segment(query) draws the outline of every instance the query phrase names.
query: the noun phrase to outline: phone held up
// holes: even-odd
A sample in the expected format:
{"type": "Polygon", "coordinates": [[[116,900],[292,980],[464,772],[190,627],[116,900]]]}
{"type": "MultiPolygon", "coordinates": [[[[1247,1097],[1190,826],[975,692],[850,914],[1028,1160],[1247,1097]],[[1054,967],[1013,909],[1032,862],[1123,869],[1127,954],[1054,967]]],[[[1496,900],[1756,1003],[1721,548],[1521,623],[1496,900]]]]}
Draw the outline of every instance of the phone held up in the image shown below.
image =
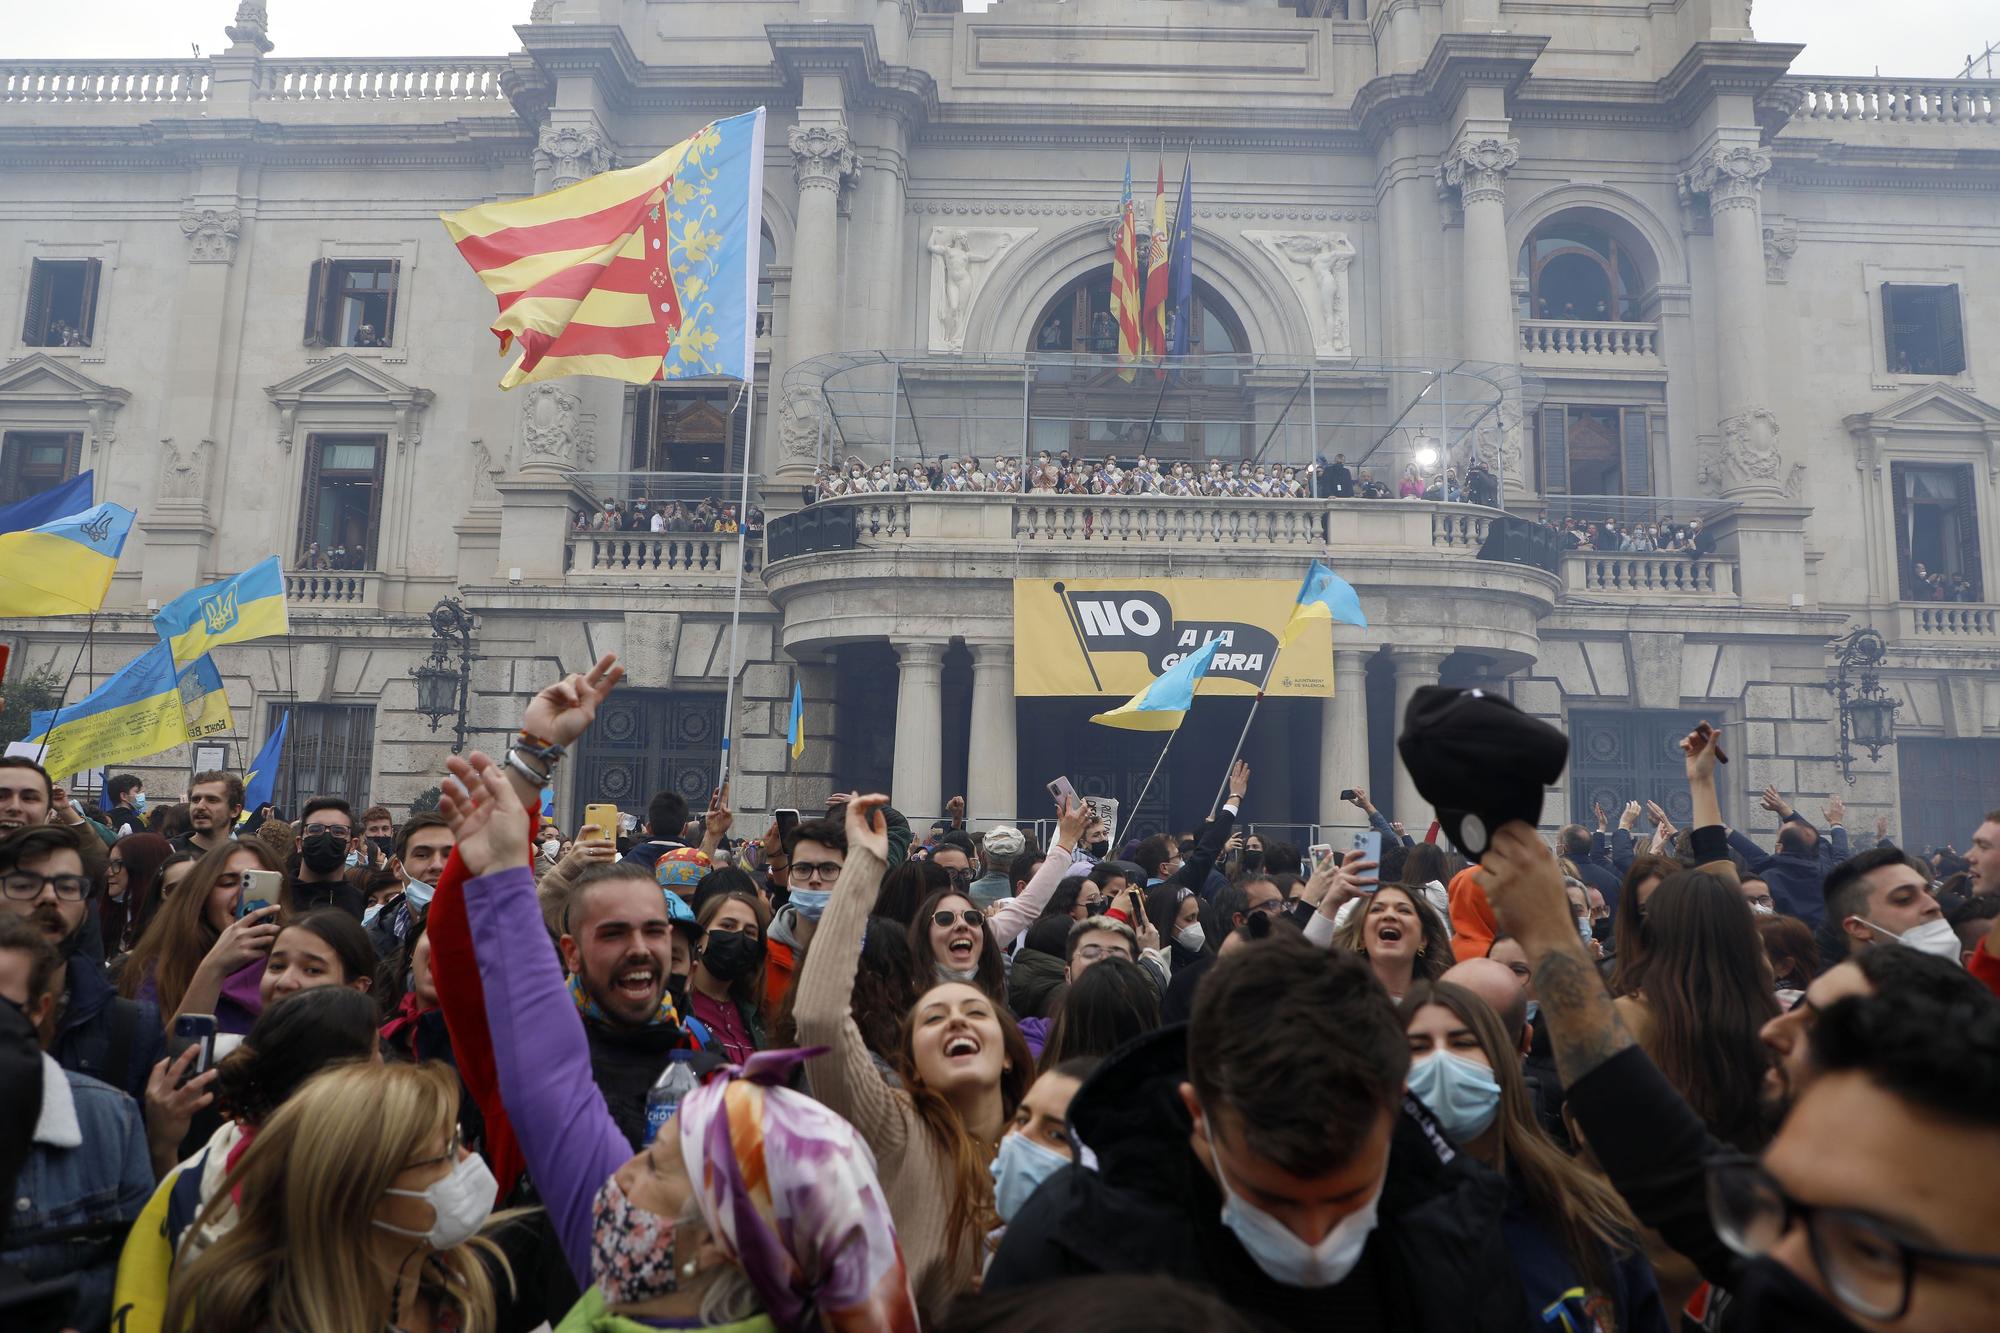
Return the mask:
{"type": "Polygon", "coordinates": [[[800,812],[794,808],[780,808],[774,811],[774,820],[778,834],[781,840],[788,835],[800,822],[800,812]]]}
{"type": "Polygon", "coordinates": [[[213,1063],[217,1023],[215,1016],[207,1014],[181,1014],[174,1018],[168,1046],[168,1061],[176,1060],[191,1047],[198,1047],[200,1052],[180,1080],[181,1084],[207,1071],[213,1063]]]}
{"type": "Polygon", "coordinates": [[[278,901],[284,878],[280,872],[268,870],[249,870],[242,872],[242,884],[239,894],[236,913],[238,919],[272,905],[278,901]]]}
{"type": "Polygon", "coordinates": [[[1047,789],[1060,809],[1065,800],[1072,806],[1080,805],[1080,797],[1066,776],[1060,776],[1047,784],[1047,789]]]}
{"type": "Polygon", "coordinates": [[[618,836],[619,822],[619,812],[614,804],[593,804],[586,805],[583,822],[587,826],[601,830],[603,841],[615,843],[618,836]]]}
{"type": "Polygon", "coordinates": [[[1343,801],[1353,802],[1356,798],[1356,789],[1349,788],[1341,790],[1338,797],[1343,801]]]}
{"type": "Polygon", "coordinates": [[[1330,844],[1319,843],[1311,845],[1308,849],[1309,865],[1313,874],[1317,874],[1329,864],[1335,862],[1335,852],[1330,844]]]}
{"type": "MultiPolygon", "coordinates": [[[[1361,852],[1363,860],[1373,862],[1379,866],[1382,854],[1382,835],[1379,830],[1353,832],[1351,848],[1361,852]]],[[[1363,892],[1373,892],[1376,886],[1370,885],[1363,888],[1363,892]]]]}

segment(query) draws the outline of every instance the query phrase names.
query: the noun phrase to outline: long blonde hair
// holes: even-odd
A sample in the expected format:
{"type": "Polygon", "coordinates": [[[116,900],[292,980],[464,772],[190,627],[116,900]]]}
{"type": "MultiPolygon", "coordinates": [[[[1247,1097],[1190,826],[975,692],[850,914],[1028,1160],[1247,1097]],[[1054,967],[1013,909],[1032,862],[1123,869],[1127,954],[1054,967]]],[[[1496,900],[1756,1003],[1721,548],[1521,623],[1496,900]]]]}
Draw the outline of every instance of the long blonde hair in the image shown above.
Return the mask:
{"type": "Polygon", "coordinates": [[[123,966],[118,990],[128,998],[134,998],[148,976],[153,976],[161,1013],[174,1014],[200,965],[220,935],[205,917],[209,898],[230,857],[241,851],[255,856],[262,869],[280,871],[282,867],[270,849],[259,841],[229,839],[202,855],[184,881],[162,903],[123,966]]]}
{"type": "Polygon", "coordinates": [[[457,1076],[445,1065],[350,1063],[330,1068],[312,1078],[270,1117],[189,1231],[205,1228],[242,1193],[235,1225],[173,1276],[162,1327],[231,1333],[380,1333],[392,1316],[381,1291],[399,1279],[405,1306],[424,1294],[459,1311],[464,1333],[489,1333],[496,1325],[496,1302],[488,1262],[512,1278],[499,1249],[483,1237],[428,1256],[405,1276],[372,1270],[373,1214],[396,1177],[412,1163],[431,1156],[455,1128],[459,1096],[457,1076]]]}

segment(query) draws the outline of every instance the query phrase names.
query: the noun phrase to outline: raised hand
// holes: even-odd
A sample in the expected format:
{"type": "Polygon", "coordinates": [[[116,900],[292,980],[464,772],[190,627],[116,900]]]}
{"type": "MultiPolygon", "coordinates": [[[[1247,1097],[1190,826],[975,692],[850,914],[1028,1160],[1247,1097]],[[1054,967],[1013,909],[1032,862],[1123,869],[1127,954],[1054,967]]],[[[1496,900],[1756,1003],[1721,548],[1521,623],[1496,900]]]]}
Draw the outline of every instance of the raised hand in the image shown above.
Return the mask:
{"type": "Polygon", "coordinates": [[[278,915],[281,909],[279,905],[275,904],[253,911],[233,921],[222,931],[203,962],[225,977],[269,953],[280,930],[278,915]]]}
{"type": "Polygon", "coordinates": [[[1378,863],[1365,857],[1365,853],[1355,849],[1316,868],[1306,888],[1309,895],[1318,887],[1317,913],[1331,920],[1336,917],[1342,905],[1350,899],[1373,891],[1378,879],[1372,872],[1378,868],[1378,863]]]}
{"type": "Polygon", "coordinates": [[[449,758],[438,809],[453,829],[459,854],[471,876],[477,877],[513,867],[529,865],[527,813],[518,795],[497,764],[482,752],[475,751],[467,756],[449,758]]]}
{"type": "Polygon", "coordinates": [[[1600,802],[1593,802],[1593,812],[1598,832],[1606,832],[1608,828],[1608,816],[1604,805],[1600,802]]]}
{"type": "Polygon", "coordinates": [[[1838,796],[1833,796],[1823,808],[1823,816],[1828,827],[1844,825],[1846,810],[1844,799],[1838,796]]]}
{"type": "Polygon", "coordinates": [[[849,848],[866,850],[886,862],[888,851],[886,822],[880,811],[889,804],[889,796],[882,794],[870,794],[854,797],[847,802],[845,812],[845,829],[849,848]]]}
{"type": "Polygon", "coordinates": [[[1671,828],[1671,820],[1664,811],[1656,802],[1649,800],[1645,803],[1646,813],[1656,829],[1663,827],[1671,828]]]}
{"type": "Polygon", "coordinates": [[[531,700],[523,717],[522,730],[533,737],[567,746],[579,738],[594,720],[598,707],[625,674],[614,654],[605,654],[585,674],[572,673],[544,689],[531,700]]]}
{"type": "Polygon", "coordinates": [[[1092,812],[1088,804],[1080,799],[1072,803],[1066,796],[1058,802],[1058,828],[1055,843],[1074,852],[1092,819],[1092,812]]]}
{"type": "Polygon", "coordinates": [[[705,830],[709,838],[719,843],[728,833],[733,824],[733,814],[729,802],[729,784],[726,780],[720,789],[713,791],[705,817],[705,830]]]}
{"type": "Polygon", "coordinates": [[[1240,802],[1247,792],[1247,788],[1250,777],[1250,767],[1247,762],[1239,759],[1232,768],[1228,780],[1229,799],[1240,802]]]}
{"type": "Polygon", "coordinates": [[[1620,827],[1628,831],[1636,827],[1641,814],[1641,806],[1637,800],[1629,800],[1623,808],[1620,819],[1620,827]]]}
{"type": "Polygon", "coordinates": [[[1496,831],[1484,856],[1476,880],[1488,899],[1499,925],[1510,935],[1547,944],[1563,939],[1580,950],[1581,945],[1560,869],[1551,849],[1525,821],[1512,821],[1496,831]]]}
{"type": "Polygon", "coordinates": [[[1373,808],[1371,804],[1366,789],[1359,787],[1349,789],[1354,793],[1349,802],[1355,805],[1365,813],[1372,812],[1373,808]]]}
{"type": "Polygon", "coordinates": [[[1774,786],[1767,786],[1760,795],[1760,805],[1763,809],[1779,815],[1781,819],[1788,818],[1793,812],[1793,807],[1783,799],[1774,786]]]}

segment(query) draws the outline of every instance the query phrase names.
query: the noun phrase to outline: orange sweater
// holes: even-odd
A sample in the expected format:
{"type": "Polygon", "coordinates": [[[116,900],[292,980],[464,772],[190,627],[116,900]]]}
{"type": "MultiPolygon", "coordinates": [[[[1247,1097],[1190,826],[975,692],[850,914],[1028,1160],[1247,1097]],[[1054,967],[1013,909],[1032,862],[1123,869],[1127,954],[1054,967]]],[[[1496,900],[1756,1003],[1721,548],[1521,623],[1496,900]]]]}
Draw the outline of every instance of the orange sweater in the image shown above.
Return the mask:
{"type": "Polygon", "coordinates": [[[1486,956],[1498,932],[1497,922],[1485,894],[1476,881],[1477,867],[1473,866],[1460,871],[1449,883],[1448,892],[1453,938],[1452,955],[1459,960],[1486,956]]]}

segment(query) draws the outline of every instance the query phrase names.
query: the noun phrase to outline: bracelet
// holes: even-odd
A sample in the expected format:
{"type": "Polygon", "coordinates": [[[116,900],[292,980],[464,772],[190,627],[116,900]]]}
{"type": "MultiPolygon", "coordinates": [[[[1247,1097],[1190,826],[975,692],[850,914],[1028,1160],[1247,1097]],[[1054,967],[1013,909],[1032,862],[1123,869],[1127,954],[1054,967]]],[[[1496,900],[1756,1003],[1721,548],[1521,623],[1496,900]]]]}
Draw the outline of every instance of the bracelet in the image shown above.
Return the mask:
{"type": "Polygon", "coordinates": [[[520,738],[532,743],[535,747],[547,747],[556,743],[522,729],[517,733],[520,738]]]}
{"type": "Polygon", "coordinates": [[[549,786],[552,774],[549,770],[538,772],[517,750],[511,748],[507,751],[505,763],[507,767],[531,783],[538,789],[549,786]]]}
{"type": "Polygon", "coordinates": [[[537,738],[530,737],[525,732],[520,735],[512,749],[526,757],[536,760],[546,769],[552,772],[555,765],[565,754],[564,746],[554,743],[537,743],[537,738]]]}

